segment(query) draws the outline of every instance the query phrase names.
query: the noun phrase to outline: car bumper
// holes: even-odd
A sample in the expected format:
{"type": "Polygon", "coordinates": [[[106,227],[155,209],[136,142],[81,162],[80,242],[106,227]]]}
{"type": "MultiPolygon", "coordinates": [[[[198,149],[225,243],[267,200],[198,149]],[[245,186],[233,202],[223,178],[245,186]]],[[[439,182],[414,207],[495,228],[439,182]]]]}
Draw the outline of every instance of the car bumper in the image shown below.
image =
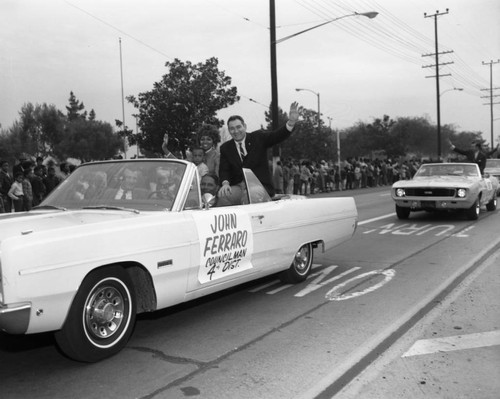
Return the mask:
{"type": "Polygon", "coordinates": [[[29,323],[31,311],[31,303],[27,302],[15,304],[9,305],[0,305],[0,330],[6,332],[10,334],[23,334],[27,331],[29,323]]]}
{"type": "Polygon", "coordinates": [[[408,208],[415,210],[440,210],[469,209],[474,203],[473,201],[463,200],[459,200],[455,198],[451,199],[439,199],[435,198],[431,199],[409,198],[399,199],[393,198],[395,202],[399,207],[408,208]]]}

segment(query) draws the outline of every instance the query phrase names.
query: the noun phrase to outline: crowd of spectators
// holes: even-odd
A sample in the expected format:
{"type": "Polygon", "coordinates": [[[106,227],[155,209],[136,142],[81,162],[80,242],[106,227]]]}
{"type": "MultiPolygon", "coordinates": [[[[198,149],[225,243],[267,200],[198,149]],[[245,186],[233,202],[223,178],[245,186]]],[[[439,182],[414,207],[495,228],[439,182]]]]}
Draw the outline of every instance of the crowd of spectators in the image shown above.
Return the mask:
{"type": "Polygon", "coordinates": [[[340,163],[340,171],[337,163],[323,161],[315,162],[290,159],[283,162],[278,161],[274,171],[274,185],[278,194],[295,194],[306,195],[325,192],[348,190],[391,185],[398,180],[411,179],[419,167],[421,162],[415,159],[407,160],[376,159],[372,160],[365,158],[350,158],[340,163]]]}
{"type": "Polygon", "coordinates": [[[37,157],[35,161],[30,160],[25,157],[20,157],[14,165],[10,165],[6,160],[0,162],[0,213],[5,213],[27,211],[40,204],[45,197],[68,176],[75,169],[74,165],[66,162],[61,162],[57,167],[54,161],[50,159],[45,163],[43,157],[37,157]]]}

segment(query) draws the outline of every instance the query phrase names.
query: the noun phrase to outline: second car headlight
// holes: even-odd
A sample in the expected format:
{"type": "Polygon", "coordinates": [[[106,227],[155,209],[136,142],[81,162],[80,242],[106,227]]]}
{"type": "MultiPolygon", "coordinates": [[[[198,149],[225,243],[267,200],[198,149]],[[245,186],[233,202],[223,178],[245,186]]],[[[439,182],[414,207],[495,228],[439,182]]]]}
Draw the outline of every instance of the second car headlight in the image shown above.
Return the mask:
{"type": "Polygon", "coordinates": [[[396,196],[399,197],[404,197],[405,195],[405,190],[402,188],[397,188],[395,191],[396,196]]]}
{"type": "Polygon", "coordinates": [[[460,198],[464,198],[466,195],[467,194],[467,190],[463,188],[459,188],[458,190],[457,188],[457,196],[460,198]]]}

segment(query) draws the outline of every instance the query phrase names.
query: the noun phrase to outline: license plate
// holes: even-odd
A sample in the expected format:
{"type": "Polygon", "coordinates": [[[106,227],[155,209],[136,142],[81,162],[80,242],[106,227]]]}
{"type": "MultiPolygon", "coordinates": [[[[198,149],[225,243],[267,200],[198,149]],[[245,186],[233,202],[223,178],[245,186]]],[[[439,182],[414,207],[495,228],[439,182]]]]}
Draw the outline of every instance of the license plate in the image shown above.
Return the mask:
{"type": "Polygon", "coordinates": [[[421,201],[421,207],[426,208],[435,208],[436,206],[436,202],[434,201],[421,201]]]}

